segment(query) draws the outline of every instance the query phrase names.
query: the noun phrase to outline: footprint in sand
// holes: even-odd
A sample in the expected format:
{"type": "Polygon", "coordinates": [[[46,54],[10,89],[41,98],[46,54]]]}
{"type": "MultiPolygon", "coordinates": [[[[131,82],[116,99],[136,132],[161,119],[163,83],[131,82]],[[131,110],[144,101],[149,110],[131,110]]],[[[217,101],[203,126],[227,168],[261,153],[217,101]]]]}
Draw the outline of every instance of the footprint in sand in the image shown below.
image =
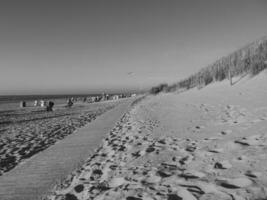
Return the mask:
{"type": "Polygon", "coordinates": [[[210,149],[207,151],[214,153],[223,153],[224,151],[224,149],[220,148],[212,148],[214,149],[210,149]]]}
{"type": "Polygon", "coordinates": [[[178,176],[183,178],[187,180],[190,179],[200,179],[205,177],[206,175],[207,174],[198,171],[192,170],[187,170],[183,171],[183,173],[178,175],[178,176]]]}
{"type": "Polygon", "coordinates": [[[192,155],[188,155],[184,157],[179,160],[179,163],[182,165],[186,165],[190,163],[191,161],[192,163],[193,157],[192,155]]]}
{"type": "Polygon", "coordinates": [[[244,137],[240,139],[235,140],[235,144],[236,143],[246,146],[252,146],[259,145],[261,141],[260,140],[260,136],[258,135],[254,135],[249,137],[244,137]]]}
{"type": "Polygon", "coordinates": [[[168,200],[182,200],[180,199],[189,200],[198,200],[194,197],[196,196],[191,195],[193,194],[191,193],[186,189],[181,187],[179,187],[174,190],[176,190],[175,193],[176,193],[175,195],[173,191],[173,194],[169,194],[168,196],[168,200]]]}
{"type": "Polygon", "coordinates": [[[228,135],[232,133],[232,130],[229,129],[227,130],[220,131],[222,132],[219,134],[224,135],[228,135]]]}
{"type": "Polygon", "coordinates": [[[135,159],[140,157],[146,154],[147,153],[143,150],[141,151],[137,151],[131,154],[134,159],[135,157],[135,159]]]}
{"type": "Polygon", "coordinates": [[[249,179],[245,177],[240,177],[238,178],[229,179],[225,178],[218,179],[217,178],[216,183],[219,185],[225,188],[231,189],[235,189],[242,188],[250,186],[253,182],[249,179]]]}
{"type": "Polygon", "coordinates": [[[214,168],[217,169],[228,169],[232,167],[232,165],[228,160],[224,160],[224,161],[217,162],[214,164],[214,168]]]}
{"type": "Polygon", "coordinates": [[[197,144],[195,143],[191,143],[187,145],[185,149],[187,151],[192,153],[195,152],[196,148],[197,150],[197,144]]]}
{"type": "Polygon", "coordinates": [[[252,178],[257,178],[261,176],[262,174],[259,172],[248,170],[249,171],[245,172],[245,175],[252,178]]]}

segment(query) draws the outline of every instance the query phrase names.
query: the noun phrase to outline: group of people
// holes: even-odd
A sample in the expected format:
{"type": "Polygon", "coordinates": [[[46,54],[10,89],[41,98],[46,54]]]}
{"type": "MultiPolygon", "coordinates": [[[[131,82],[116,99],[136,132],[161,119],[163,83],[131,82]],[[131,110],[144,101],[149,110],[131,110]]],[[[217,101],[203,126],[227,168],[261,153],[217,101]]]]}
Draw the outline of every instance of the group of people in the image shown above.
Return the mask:
{"type": "Polygon", "coordinates": [[[53,111],[54,103],[53,101],[48,101],[48,102],[44,100],[39,100],[41,101],[35,100],[34,102],[34,106],[37,107],[38,106],[42,107],[46,107],[46,111],[49,111],[47,112],[52,111],[53,111]]]}
{"type": "MultiPolygon", "coordinates": [[[[34,106],[37,107],[37,106],[44,107],[45,107],[47,112],[53,111],[54,103],[53,101],[47,101],[49,102],[42,100],[39,101],[37,100],[34,101],[34,106]]],[[[26,107],[26,101],[21,101],[20,103],[20,107],[22,108],[26,107]]]]}
{"type": "Polygon", "coordinates": [[[39,100],[41,101],[35,100],[34,102],[34,106],[37,107],[37,106],[44,107],[48,104],[47,103],[45,100],[39,100]]]}
{"type": "MultiPolygon", "coordinates": [[[[87,97],[83,97],[82,101],[85,102],[92,103],[101,101],[112,100],[117,100],[121,98],[125,98],[127,96],[122,94],[120,95],[111,95],[103,93],[101,96],[95,96],[87,97]]],[[[34,107],[45,107],[48,112],[53,110],[54,105],[55,105],[53,101],[37,100],[35,100],[34,103],[34,107]]],[[[67,99],[67,103],[66,107],[69,108],[73,106],[75,101],[77,101],[77,98],[73,98],[73,97],[67,99]]],[[[21,108],[26,107],[26,101],[22,101],[21,100],[20,105],[21,108]]]]}

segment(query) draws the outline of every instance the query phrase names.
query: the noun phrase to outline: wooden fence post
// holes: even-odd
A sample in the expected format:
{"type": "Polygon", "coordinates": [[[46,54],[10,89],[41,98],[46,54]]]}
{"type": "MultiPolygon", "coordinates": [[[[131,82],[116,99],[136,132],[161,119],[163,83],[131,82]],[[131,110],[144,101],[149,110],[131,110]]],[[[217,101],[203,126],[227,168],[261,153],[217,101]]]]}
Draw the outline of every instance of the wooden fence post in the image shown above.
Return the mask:
{"type": "Polygon", "coordinates": [[[231,87],[232,85],[232,80],[231,69],[229,68],[228,72],[228,76],[230,83],[231,87]]]}

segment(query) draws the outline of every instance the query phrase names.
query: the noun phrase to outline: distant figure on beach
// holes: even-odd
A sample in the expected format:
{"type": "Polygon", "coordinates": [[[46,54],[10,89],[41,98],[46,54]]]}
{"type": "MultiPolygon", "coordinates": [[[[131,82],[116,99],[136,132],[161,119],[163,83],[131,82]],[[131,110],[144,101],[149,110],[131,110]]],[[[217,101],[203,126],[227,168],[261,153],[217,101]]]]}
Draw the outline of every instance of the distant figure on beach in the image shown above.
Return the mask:
{"type": "Polygon", "coordinates": [[[49,101],[47,106],[46,109],[47,112],[53,111],[54,102],[50,101],[49,101]]]}
{"type": "Polygon", "coordinates": [[[91,103],[97,102],[96,101],[96,97],[94,96],[92,97],[91,97],[90,101],[91,99],[91,103]]]}
{"type": "Polygon", "coordinates": [[[70,97],[67,101],[67,107],[69,107],[69,108],[73,106],[73,101],[70,97]]]}
{"type": "Polygon", "coordinates": [[[26,107],[26,102],[25,101],[21,101],[20,104],[20,106],[21,108],[26,107]]]}
{"type": "Polygon", "coordinates": [[[46,102],[43,100],[40,101],[40,106],[43,107],[45,107],[46,106],[46,102]]]}
{"type": "Polygon", "coordinates": [[[34,106],[37,107],[39,104],[38,100],[35,100],[34,102],[34,106]]]}

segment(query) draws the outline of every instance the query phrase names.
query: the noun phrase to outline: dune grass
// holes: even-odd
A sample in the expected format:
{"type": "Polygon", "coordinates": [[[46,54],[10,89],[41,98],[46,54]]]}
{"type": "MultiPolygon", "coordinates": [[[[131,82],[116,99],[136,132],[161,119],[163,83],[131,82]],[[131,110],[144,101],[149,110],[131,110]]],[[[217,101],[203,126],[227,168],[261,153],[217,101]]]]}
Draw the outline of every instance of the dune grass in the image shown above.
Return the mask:
{"type": "Polygon", "coordinates": [[[262,71],[267,68],[267,36],[266,36],[236,51],[225,57],[223,57],[212,64],[202,69],[196,73],[172,85],[161,84],[150,89],[150,94],[157,94],[161,92],[169,92],[185,90],[196,87],[201,88],[213,82],[229,79],[231,85],[232,83],[232,77],[240,76],[246,74],[254,76],[262,71]]]}

